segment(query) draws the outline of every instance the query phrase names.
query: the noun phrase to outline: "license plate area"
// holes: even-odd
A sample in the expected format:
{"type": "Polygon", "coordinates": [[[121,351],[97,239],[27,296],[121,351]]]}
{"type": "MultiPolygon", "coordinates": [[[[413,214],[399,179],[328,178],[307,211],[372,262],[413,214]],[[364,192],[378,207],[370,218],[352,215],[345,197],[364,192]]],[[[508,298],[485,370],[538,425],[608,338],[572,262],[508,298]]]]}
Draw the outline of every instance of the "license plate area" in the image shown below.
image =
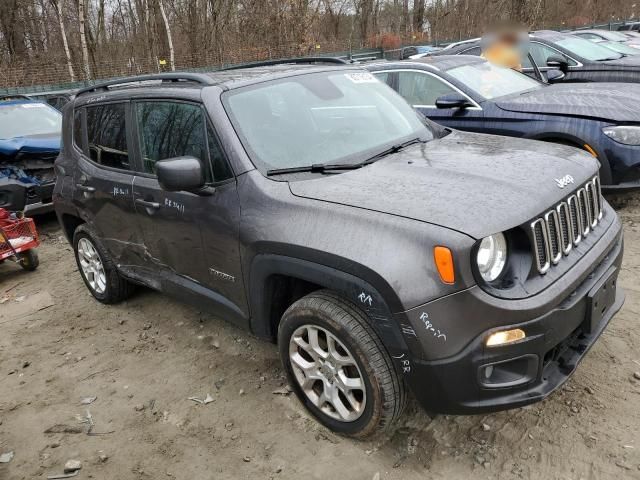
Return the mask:
{"type": "Polygon", "coordinates": [[[588,311],[586,322],[587,333],[591,333],[595,331],[610,307],[613,305],[616,295],[617,272],[615,267],[611,267],[594,287],[588,292],[588,311]]]}

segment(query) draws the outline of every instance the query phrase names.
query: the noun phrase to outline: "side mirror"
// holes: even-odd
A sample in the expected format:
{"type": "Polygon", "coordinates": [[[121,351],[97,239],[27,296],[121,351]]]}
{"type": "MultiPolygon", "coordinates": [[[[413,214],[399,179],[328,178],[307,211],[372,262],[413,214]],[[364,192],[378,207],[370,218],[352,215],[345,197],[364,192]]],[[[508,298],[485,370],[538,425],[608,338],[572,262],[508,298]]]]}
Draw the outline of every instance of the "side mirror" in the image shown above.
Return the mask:
{"type": "Polygon", "coordinates": [[[186,156],[167,159],[156,162],[155,167],[158,181],[162,189],[169,191],[185,191],[192,192],[203,188],[205,183],[204,172],[200,160],[194,157],[186,156]]]}
{"type": "Polygon", "coordinates": [[[547,81],[551,84],[561,82],[565,77],[565,73],[560,70],[554,69],[553,70],[549,70],[547,73],[547,81]]]}
{"type": "Polygon", "coordinates": [[[568,71],[568,60],[560,55],[552,55],[547,58],[547,66],[549,67],[556,68],[560,70],[565,73],[568,71]]]}
{"type": "Polygon", "coordinates": [[[452,93],[443,95],[436,99],[435,104],[437,108],[442,109],[448,109],[459,108],[461,109],[472,106],[468,99],[462,95],[458,93],[452,93]]]}

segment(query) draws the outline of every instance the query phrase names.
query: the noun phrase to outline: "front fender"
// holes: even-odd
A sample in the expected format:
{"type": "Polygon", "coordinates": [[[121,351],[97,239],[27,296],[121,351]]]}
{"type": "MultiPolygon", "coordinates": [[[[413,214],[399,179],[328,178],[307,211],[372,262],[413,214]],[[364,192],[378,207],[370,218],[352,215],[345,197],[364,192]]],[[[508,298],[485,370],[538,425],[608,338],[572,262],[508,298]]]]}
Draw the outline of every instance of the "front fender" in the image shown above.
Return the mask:
{"type": "Polygon", "coordinates": [[[249,298],[251,315],[250,324],[254,334],[265,337],[275,337],[275,332],[270,320],[272,292],[269,287],[269,278],[276,275],[283,275],[306,281],[337,292],[354,303],[366,313],[371,322],[372,327],[380,337],[393,358],[407,354],[408,348],[401,331],[400,327],[394,319],[388,304],[380,291],[367,281],[334,267],[320,264],[297,258],[274,254],[258,254],[252,260],[249,281],[249,298]]]}

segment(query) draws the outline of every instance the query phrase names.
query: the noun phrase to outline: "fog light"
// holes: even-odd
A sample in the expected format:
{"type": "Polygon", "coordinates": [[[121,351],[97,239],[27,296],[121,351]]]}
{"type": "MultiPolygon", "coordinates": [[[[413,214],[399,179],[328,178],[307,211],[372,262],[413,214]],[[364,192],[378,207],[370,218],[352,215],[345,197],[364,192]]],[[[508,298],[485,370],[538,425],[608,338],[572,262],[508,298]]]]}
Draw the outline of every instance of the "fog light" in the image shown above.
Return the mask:
{"type": "Polygon", "coordinates": [[[487,347],[498,346],[503,345],[511,343],[524,339],[526,336],[524,331],[520,329],[514,329],[512,330],[507,330],[493,333],[487,338],[486,343],[487,347]]]}

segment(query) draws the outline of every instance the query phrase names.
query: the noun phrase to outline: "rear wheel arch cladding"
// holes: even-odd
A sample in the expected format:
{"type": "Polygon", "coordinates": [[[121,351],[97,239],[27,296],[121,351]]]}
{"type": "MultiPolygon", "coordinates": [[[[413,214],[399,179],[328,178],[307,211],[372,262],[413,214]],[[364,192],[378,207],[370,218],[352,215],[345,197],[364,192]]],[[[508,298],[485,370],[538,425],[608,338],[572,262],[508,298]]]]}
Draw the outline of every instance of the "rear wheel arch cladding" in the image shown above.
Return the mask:
{"type": "MultiPolygon", "coordinates": [[[[355,276],[333,268],[294,258],[262,254],[257,256],[252,263],[249,292],[251,315],[251,329],[258,336],[274,338],[277,332],[277,327],[280,317],[274,325],[270,317],[274,292],[269,285],[269,278],[279,275],[294,278],[315,285],[315,290],[329,290],[365,313],[368,320],[390,355],[394,360],[394,365],[399,373],[408,373],[406,363],[411,355],[402,331],[403,325],[397,322],[397,317],[393,315],[383,296],[367,282],[355,276]]],[[[293,299],[285,308],[297,299],[293,299]]]]}
{"type": "Polygon", "coordinates": [[[61,219],[62,224],[66,237],[72,244],[75,232],[79,226],[85,223],[81,218],[70,214],[62,214],[61,219]]]}

